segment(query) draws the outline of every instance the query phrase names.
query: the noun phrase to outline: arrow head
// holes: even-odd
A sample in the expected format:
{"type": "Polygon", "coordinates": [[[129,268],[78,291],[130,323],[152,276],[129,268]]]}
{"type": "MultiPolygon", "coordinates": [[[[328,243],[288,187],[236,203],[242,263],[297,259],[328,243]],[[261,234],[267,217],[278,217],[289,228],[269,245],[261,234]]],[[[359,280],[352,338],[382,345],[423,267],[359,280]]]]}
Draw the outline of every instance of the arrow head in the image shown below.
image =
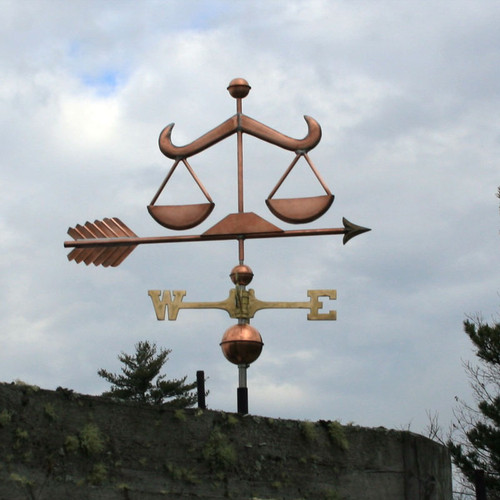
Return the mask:
{"type": "Polygon", "coordinates": [[[372,229],[361,226],[352,223],[345,218],[343,218],[343,223],[345,230],[343,241],[344,245],[352,238],[366,232],[370,231],[372,229]]]}

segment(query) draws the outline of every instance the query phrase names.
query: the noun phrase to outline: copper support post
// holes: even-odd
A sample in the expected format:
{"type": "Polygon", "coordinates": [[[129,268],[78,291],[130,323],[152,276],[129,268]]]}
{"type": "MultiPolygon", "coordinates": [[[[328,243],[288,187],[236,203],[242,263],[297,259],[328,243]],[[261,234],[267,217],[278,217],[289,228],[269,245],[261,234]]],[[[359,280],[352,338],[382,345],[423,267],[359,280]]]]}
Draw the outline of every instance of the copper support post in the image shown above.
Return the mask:
{"type": "MultiPolygon", "coordinates": [[[[237,141],[237,145],[238,185],[238,213],[244,213],[244,192],[243,169],[243,133],[240,127],[242,112],[242,97],[236,97],[238,122],[237,141]]],[[[238,256],[240,265],[244,265],[244,238],[238,238],[238,256]]]]}
{"type": "MultiPolygon", "coordinates": [[[[243,187],[243,141],[242,139],[243,133],[241,129],[238,129],[237,134],[237,152],[238,174],[238,212],[243,214],[244,210],[243,187]]],[[[238,97],[237,102],[237,109],[238,119],[240,119],[242,112],[242,99],[238,97]]]]}

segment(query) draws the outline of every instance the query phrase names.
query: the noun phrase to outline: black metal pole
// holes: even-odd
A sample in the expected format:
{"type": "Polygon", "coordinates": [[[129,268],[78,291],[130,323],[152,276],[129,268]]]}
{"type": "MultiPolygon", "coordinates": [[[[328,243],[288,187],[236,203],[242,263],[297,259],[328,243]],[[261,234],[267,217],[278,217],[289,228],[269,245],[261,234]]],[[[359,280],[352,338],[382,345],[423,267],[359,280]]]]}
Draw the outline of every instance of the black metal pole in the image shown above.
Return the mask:
{"type": "Polygon", "coordinates": [[[242,365],[238,365],[239,373],[239,386],[237,390],[237,409],[238,413],[244,415],[248,414],[248,399],[247,376],[247,369],[249,365],[245,364],[240,364],[242,365]]]}
{"type": "Polygon", "coordinates": [[[238,387],[237,392],[237,399],[238,413],[244,415],[248,414],[248,388],[246,387],[238,387]]]}
{"type": "Polygon", "coordinates": [[[486,492],[485,477],[485,472],[482,470],[475,470],[474,477],[474,481],[476,493],[476,500],[487,500],[486,492]]]}
{"type": "Polygon", "coordinates": [[[196,372],[197,382],[197,392],[198,408],[202,409],[206,409],[205,396],[205,382],[204,371],[198,371],[196,372]]]}

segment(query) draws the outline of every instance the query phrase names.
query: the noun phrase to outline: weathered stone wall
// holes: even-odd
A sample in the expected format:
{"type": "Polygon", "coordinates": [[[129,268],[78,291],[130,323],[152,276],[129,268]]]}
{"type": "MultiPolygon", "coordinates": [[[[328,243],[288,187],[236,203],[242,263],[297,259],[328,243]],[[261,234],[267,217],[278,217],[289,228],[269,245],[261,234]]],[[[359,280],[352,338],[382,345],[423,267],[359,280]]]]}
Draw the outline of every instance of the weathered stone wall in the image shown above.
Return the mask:
{"type": "Polygon", "coordinates": [[[12,384],[0,384],[0,500],[43,499],[121,499],[136,500],[190,498],[211,499],[222,498],[253,499],[451,500],[451,472],[449,455],[444,447],[426,438],[407,432],[344,426],[334,422],[306,422],[196,410],[167,410],[75,394],[69,390],[47,391],[35,387],[12,384]]]}

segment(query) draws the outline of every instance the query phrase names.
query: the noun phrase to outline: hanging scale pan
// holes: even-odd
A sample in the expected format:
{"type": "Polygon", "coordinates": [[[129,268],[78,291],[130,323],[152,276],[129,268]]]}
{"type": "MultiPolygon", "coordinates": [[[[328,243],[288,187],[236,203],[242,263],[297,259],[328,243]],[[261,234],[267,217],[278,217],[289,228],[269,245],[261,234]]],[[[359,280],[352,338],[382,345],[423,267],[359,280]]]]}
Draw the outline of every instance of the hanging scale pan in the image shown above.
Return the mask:
{"type": "Polygon", "coordinates": [[[185,158],[182,161],[200,189],[206,198],[208,202],[195,204],[163,205],[154,205],[175,170],[180,160],[176,160],[150,204],[147,208],[151,216],[161,225],[169,229],[176,230],[185,230],[197,226],[209,216],[215,206],[209,194],[201,183],[185,158]]]}
{"type": "Polygon", "coordinates": [[[312,163],[307,153],[297,153],[296,156],[285,173],[265,201],[270,211],[277,217],[285,222],[295,224],[305,223],[313,221],[322,216],[330,207],[334,200],[334,195],[332,195],[326,184],[312,163]],[[287,198],[273,198],[273,197],[302,155],[305,159],[323,188],[326,194],[318,196],[309,197],[287,198]]]}

